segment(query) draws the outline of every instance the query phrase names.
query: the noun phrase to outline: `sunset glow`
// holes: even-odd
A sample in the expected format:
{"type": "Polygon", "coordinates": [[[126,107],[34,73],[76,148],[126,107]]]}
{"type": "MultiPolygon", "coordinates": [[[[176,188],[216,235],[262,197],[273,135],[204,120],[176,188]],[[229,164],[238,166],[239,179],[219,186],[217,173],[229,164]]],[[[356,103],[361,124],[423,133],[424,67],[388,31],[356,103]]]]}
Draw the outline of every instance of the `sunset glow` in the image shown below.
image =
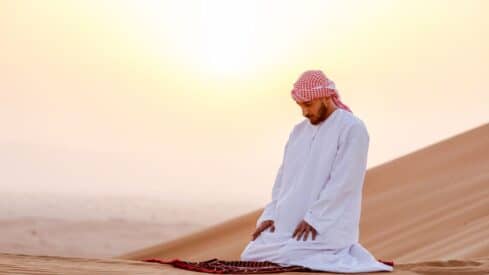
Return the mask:
{"type": "MultiPolygon", "coordinates": [[[[371,135],[368,166],[371,167],[487,122],[489,117],[487,76],[489,72],[488,1],[181,1],[0,1],[0,103],[1,143],[4,149],[4,164],[32,165],[32,178],[26,177],[19,182],[16,168],[12,166],[0,181],[7,183],[7,189],[45,190],[35,179],[52,183],[48,189],[70,192],[85,191],[116,190],[121,193],[148,192],[170,196],[191,190],[196,194],[232,188],[237,194],[265,202],[282,155],[284,143],[293,125],[303,119],[301,112],[290,96],[292,84],[305,69],[321,69],[335,82],[343,102],[365,121],[371,135]],[[112,167],[106,163],[87,168],[97,152],[105,155],[112,167]],[[69,185],[64,184],[72,176],[81,180],[69,185]],[[77,169],[67,164],[81,162],[77,169]]],[[[223,201],[233,195],[218,194],[223,201]]]]}

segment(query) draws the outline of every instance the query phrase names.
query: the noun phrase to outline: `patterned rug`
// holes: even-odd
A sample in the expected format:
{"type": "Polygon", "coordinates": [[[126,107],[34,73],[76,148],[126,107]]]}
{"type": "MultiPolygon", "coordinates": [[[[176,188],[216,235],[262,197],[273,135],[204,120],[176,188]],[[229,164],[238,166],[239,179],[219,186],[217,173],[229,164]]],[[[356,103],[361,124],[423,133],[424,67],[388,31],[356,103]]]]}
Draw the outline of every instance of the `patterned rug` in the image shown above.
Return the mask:
{"type": "MultiPolygon", "coordinates": [[[[291,266],[283,267],[275,263],[267,261],[228,261],[215,258],[205,261],[196,262],[180,260],[181,259],[169,259],[152,258],[148,259],[144,259],[145,262],[150,262],[173,265],[174,267],[192,271],[209,273],[226,274],[232,273],[237,274],[248,274],[269,273],[292,272],[320,272],[322,271],[313,270],[309,268],[301,266],[291,266]]],[[[378,260],[378,261],[391,266],[395,266],[393,261],[388,261],[378,260]]]]}

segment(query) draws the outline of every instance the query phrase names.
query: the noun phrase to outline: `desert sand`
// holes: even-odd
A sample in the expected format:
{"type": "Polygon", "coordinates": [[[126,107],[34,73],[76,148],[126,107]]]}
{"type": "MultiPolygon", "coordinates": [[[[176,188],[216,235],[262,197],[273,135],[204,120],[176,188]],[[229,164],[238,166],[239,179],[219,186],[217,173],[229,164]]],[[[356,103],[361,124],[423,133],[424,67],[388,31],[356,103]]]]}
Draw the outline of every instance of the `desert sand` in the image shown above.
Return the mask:
{"type": "MultiPolygon", "coordinates": [[[[377,259],[392,260],[397,264],[412,264],[419,262],[456,260],[448,263],[470,263],[470,259],[481,257],[489,257],[489,123],[436,143],[368,170],[365,181],[360,230],[360,241],[377,259]]],[[[205,260],[213,257],[230,260],[237,259],[250,238],[262,209],[259,209],[193,234],[170,241],[121,255],[120,258],[133,260],[151,257],[176,258],[191,260],[205,260]]]]}
{"type": "MultiPolygon", "coordinates": [[[[431,145],[368,170],[365,183],[360,231],[360,241],[376,258],[395,261],[395,271],[391,274],[489,274],[489,123],[431,145]]],[[[122,274],[197,274],[163,265],[138,261],[145,258],[177,258],[196,261],[214,258],[237,260],[242,250],[250,239],[257,219],[263,209],[259,209],[178,238],[126,253],[113,259],[79,258],[28,255],[0,253],[0,273],[29,274],[82,274],[99,273],[122,274]]],[[[381,272],[368,274],[387,274],[381,272]]]]}
{"type": "MultiPolygon", "coordinates": [[[[8,254],[0,253],[0,270],[1,274],[71,274],[75,275],[80,274],[173,274],[177,275],[182,274],[207,274],[172,268],[167,265],[128,260],[112,259],[76,258],[49,256],[40,256],[8,254]]],[[[489,270],[489,258],[482,258],[478,259],[461,261],[460,260],[434,261],[419,262],[411,264],[398,264],[395,271],[388,273],[384,272],[356,273],[354,274],[378,274],[411,275],[425,274],[438,275],[453,274],[476,275],[488,274],[489,270]]],[[[333,273],[312,273],[301,273],[304,274],[335,274],[333,273]]],[[[302,274],[298,272],[288,272],[283,274],[302,274]]]]}
{"type": "Polygon", "coordinates": [[[108,196],[75,195],[46,193],[16,193],[4,192],[0,204],[0,253],[6,253],[83,258],[87,257],[98,258],[108,258],[154,244],[156,240],[160,242],[170,241],[181,236],[195,232],[243,213],[250,209],[249,205],[239,202],[226,204],[215,202],[206,203],[202,202],[186,203],[171,202],[154,196],[108,196]]]}

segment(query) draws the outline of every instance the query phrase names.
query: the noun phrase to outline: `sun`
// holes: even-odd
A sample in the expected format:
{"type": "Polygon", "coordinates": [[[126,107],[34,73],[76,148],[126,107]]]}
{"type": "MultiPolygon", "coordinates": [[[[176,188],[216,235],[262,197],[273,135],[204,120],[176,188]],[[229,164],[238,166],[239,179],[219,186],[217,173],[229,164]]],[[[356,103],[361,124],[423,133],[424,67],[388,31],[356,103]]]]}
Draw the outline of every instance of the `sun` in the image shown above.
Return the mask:
{"type": "Polygon", "coordinates": [[[259,11],[258,2],[254,1],[226,1],[222,0],[202,1],[166,1],[148,0],[143,2],[137,1],[118,1],[116,5],[101,5],[112,14],[118,14],[119,17],[111,18],[112,21],[121,23],[125,33],[149,56],[156,57],[165,62],[199,69],[204,72],[212,72],[220,74],[231,73],[240,73],[255,68],[261,60],[265,59],[264,53],[267,49],[260,40],[264,35],[259,29],[264,23],[263,19],[258,16],[259,11]]]}
{"type": "Polygon", "coordinates": [[[201,5],[199,38],[200,43],[197,54],[200,66],[206,70],[222,74],[228,72],[241,72],[249,70],[256,66],[261,57],[259,49],[257,24],[258,20],[255,6],[250,3],[227,1],[209,1],[201,5]]]}
{"type": "Polygon", "coordinates": [[[206,1],[171,1],[153,0],[139,1],[122,0],[113,2],[91,2],[94,10],[102,9],[106,11],[102,19],[106,21],[131,44],[127,48],[132,49],[145,60],[150,59],[153,64],[180,69],[182,68],[196,70],[205,74],[212,73],[218,75],[239,75],[245,73],[252,73],[258,69],[285,63],[290,59],[307,57],[308,52],[303,49],[329,41],[339,40],[350,35],[350,28],[354,28],[360,17],[358,13],[365,13],[372,9],[365,3],[361,8],[351,9],[351,4],[338,4],[344,2],[322,1],[314,2],[314,5],[304,5],[300,2],[291,2],[283,6],[281,1],[255,1],[251,0],[241,1],[218,0],[206,1]],[[342,31],[334,30],[337,25],[342,25],[342,31]],[[341,24],[348,18],[348,24],[341,24]]]}

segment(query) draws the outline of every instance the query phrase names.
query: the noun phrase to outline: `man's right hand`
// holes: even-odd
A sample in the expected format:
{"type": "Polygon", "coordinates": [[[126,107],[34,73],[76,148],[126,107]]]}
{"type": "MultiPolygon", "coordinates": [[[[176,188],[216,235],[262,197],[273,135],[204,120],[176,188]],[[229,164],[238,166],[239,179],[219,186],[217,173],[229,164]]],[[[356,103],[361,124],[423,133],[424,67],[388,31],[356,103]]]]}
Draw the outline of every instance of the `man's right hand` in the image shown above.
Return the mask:
{"type": "Polygon", "coordinates": [[[270,231],[273,232],[275,231],[274,221],[272,220],[265,220],[257,227],[255,231],[252,235],[252,241],[254,241],[261,233],[262,232],[267,229],[270,228],[270,231]]]}

